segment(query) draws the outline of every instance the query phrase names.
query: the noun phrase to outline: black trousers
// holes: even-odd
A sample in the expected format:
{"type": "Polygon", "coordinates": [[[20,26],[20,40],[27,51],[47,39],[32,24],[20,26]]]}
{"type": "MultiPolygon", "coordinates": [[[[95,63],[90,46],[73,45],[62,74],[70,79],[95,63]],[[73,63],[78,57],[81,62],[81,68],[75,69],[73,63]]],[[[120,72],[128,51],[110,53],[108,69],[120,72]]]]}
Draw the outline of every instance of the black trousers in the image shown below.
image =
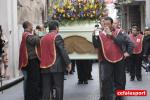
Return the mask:
{"type": "Polygon", "coordinates": [[[87,81],[88,79],[88,71],[87,60],[76,60],[77,69],[78,77],[79,81],[87,81]]]}
{"type": "MultiPolygon", "coordinates": [[[[101,81],[100,79],[101,85],[101,96],[100,100],[113,100],[114,94],[114,90],[124,90],[125,88],[126,80],[125,71],[124,62],[123,60],[116,63],[111,63],[105,60],[106,61],[101,61],[100,64],[100,77],[101,81]]],[[[121,97],[116,97],[116,99],[114,100],[122,100],[121,97]]]]}
{"type": "Polygon", "coordinates": [[[130,72],[130,68],[131,64],[130,57],[127,57],[125,60],[125,68],[126,72],[130,72]]]}
{"type": "Polygon", "coordinates": [[[91,60],[87,60],[86,63],[87,68],[88,72],[88,79],[92,78],[92,65],[93,61],[91,60]]]}
{"type": "Polygon", "coordinates": [[[131,64],[130,68],[130,72],[131,78],[135,78],[135,75],[137,78],[141,78],[141,70],[142,62],[142,58],[140,54],[135,55],[135,54],[131,56],[130,59],[131,64]]]}
{"type": "Polygon", "coordinates": [[[72,65],[71,72],[75,72],[75,70],[76,60],[71,60],[72,65]]]}
{"type": "Polygon", "coordinates": [[[26,68],[27,74],[26,86],[25,89],[26,87],[25,92],[25,100],[40,100],[41,95],[40,94],[40,67],[39,60],[37,59],[32,59],[34,60],[30,60],[29,59],[28,64],[26,68]]]}
{"type": "Polygon", "coordinates": [[[54,99],[55,100],[63,100],[63,96],[64,84],[64,73],[62,72],[55,72],[53,73],[42,73],[42,100],[50,100],[48,99],[52,100],[50,98],[50,94],[54,88],[56,91],[56,95],[54,99]]]}

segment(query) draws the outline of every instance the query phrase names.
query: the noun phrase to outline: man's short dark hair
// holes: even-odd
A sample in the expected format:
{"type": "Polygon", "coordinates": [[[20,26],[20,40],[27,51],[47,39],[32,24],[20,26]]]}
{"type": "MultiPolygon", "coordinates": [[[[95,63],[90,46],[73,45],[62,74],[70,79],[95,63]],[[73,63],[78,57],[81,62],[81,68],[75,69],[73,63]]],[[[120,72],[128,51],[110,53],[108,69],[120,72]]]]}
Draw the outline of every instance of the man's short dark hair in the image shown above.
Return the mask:
{"type": "Polygon", "coordinates": [[[56,30],[59,26],[59,22],[57,20],[54,20],[50,21],[48,25],[49,29],[49,31],[54,30],[56,30]]]}
{"type": "Polygon", "coordinates": [[[104,20],[110,20],[111,22],[112,25],[113,23],[113,19],[110,17],[105,17],[104,20]]]}
{"type": "Polygon", "coordinates": [[[41,28],[38,24],[36,27],[36,29],[42,30],[41,29],[41,28]]]}
{"type": "Polygon", "coordinates": [[[132,29],[136,29],[138,32],[139,30],[138,26],[132,26],[132,29]]]}
{"type": "Polygon", "coordinates": [[[25,23],[24,21],[22,25],[24,29],[27,29],[30,24],[31,26],[31,23],[29,21],[25,21],[25,23]]]}

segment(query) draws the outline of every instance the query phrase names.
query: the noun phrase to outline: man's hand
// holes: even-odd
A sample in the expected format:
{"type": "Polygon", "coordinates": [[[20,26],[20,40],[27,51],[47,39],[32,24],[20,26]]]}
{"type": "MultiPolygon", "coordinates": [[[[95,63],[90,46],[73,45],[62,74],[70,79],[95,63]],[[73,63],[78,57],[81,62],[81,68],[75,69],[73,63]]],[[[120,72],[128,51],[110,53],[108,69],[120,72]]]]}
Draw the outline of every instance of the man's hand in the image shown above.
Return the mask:
{"type": "Polygon", "coordinates": [[[71,62],[67,67],[68,74],[71,70],[72,66],[71,62]]]}
{"type": "Polygon", "coordinates": [[[95,29],[92,33],[93,36],[95,36],[95,29]]]}
{"type": "Polygon", "coordinates": [[[104,27],[104,31],[105,31],[107,35],[112,35],[112,33],[109,27],[104,27]]]}
{"type": "Polygon", "coordinates": [[[125,52],[124,54],[124,58],[126,58],[130,56],[128,52],[125,52]]]}

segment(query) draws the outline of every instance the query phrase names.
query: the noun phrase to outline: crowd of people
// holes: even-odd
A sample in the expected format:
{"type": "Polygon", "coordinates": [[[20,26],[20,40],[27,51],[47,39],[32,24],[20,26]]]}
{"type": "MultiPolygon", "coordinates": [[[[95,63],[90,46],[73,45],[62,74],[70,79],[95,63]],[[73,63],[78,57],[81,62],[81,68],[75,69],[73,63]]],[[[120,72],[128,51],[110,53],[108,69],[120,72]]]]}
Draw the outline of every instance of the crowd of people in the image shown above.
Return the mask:
{"type": "MultiPolygon", "coordinates": [[[[22,40],[20,45],[19,58],[19,70],[21,70],[24,76],[24,100],[49,100],[50,98],[54,100],[63,100],[64,79],[65,79],[64,75],[69,73],[72,74],[75,72],[75,65],[77,68],[78,84],[88,84],[88,80],[94,80],[91,74],[92,70],[92,66],[93,60],[70,60],[70,59],[64,45],[64,41],[59,32],[59,22],[55,20],[51,20],[53,21],[48,22],[48,28],[49,32],[47,33],[45,32],[43,27],[38,25],[34,31],[33,26],[31,22],[25,21],[22,25],[24,29],[22,36],[22,40]],[[56,92],[54,97],[53,92],[56,92]]],[[[142,81],[142,66],[147,70],[145,71],[150,72],[150,28],[146,28],[142,35],[138,26],[134,25],[131,27],[131,31],[127,32],[121,29],[118,18],[114,20],[110,17],[104,17],[100,19],[100,23],[101,27],[97,27],[97,29],[93,31],[92,35],[93,45],[96,49],[98,54],[100,89],[100,100],[123,100],[123,97],[115,96],[115,90],[125,90],[126,82],[126,72],[130,72],[130,81],[134,81],[136,77],[137,81],[142,81]],[[96,33],[98,29],[98,34],[96,33]]],[[[4,40],[3,35],[2,27],[0,25],[0,65],[3,63],[4,65],[4,75],[2,75],[2,66],[0,66],[0,71],[0,75],[6,77],[6,75],[8,64],[6,45],[8,44],[8,41],[4,40]]]]}
{"type": "MultiPolygon", "coordinates": [[[[21,69],[24,75],[25,80],[24,81],[24,94],[25,100],[47,100],[51,97],[55,100],[63,100],[63,96],[64,80],[65,79],[64,75],[68,73],[73,74],[75,71],[75,65],[77,68],[78,80],[78,84],[88,84],[88,80],[93,80],[91,73],[92,71],[92,60],[70,60],[66,50],[64,46],[63,38],[59,35],[59,23],[54,20],[48,23],[49,31],[48,33],[44,33],[42,28],[39,26],[37,26],[35,31],[33,31],[32,23],[27,21],[23,23],[24,32],[23,33],[20,48],[19,65],[19,69],[21,69]],[[55,96],[53,96],[53,92],[55,92],[55,96]]],[[[125,90],[126,82],[126,69],[130,74],[130,81],[134,81],[136,76],[138,81],[142,81],[142,76],[141,69],[143,61],[149,61],[149,54],[150,44],[149,46],[150,38],[150,31],[148,27],[142,35],[137,25],[133,25],[130,32],[126,32],[120,28],[118,19],[114,20],[110,17],[105,17],[100,19],[101,28],[99,28],[99,34],[95,34],[97,30],[94,30],[92,39],[94,47],[97,48],[98,55],[100,82],[100,100],[123,100],[123,97],[113,95],[116,90],[125,90]]]]}
{"type": "MultiPolygon", "coordinates": [[[[59,30],[59,23],[56,21],[51,21],[48,26],[49,26],[49,31],[46,35],[41,38],[34,32],[33,34],[33,28],[32,23],[31,23],[27,21],[23,23],[24,33],[23,31],[22,39],[20,47],[19,60],[19,67],[23,72],[25,77],[24,86],[24,94],[25,100],[49,100],[50,96],[50,92],[52,89],[56,89],[56,100],[62,100],[63,96],[64,72],[67,69],[69,73],[71,69],[71,62],[65,49],[64,50],[64,45],[62,37],[58,34],[59,30]]],[[[39,29],[38,26],[37,29],[39,29]]]]}
{"type": "Polygon", "coordinates": [[[101,88],[100,100],[123,100],[123,97],[119,96],[114,96],[114,92],[117,90],[125,90],[126,81],[126,77],[125,73],[126,69],[130,74],[130,81],[134,81],[136,76],[138,81],[142,81],[142,75],[141,71],[142,63],[143,61],[147,61],[149,63],[150,43],[150,28],[146,28],[144,32],[143,31],[144,34],[141,33],[138,27],[139,26],[133,25],[131,28],[131,32],[127,32],[120,28],[119,21],[120,20],[113,20],[113,19],[109,17],[105,17],[100,19],[101,25],[100,31],[98,35],[94,34],[97,32],[93,32],[93,44],[95,48],[97,48],[99,56],[100,70],[100,90],[101,88]]]}

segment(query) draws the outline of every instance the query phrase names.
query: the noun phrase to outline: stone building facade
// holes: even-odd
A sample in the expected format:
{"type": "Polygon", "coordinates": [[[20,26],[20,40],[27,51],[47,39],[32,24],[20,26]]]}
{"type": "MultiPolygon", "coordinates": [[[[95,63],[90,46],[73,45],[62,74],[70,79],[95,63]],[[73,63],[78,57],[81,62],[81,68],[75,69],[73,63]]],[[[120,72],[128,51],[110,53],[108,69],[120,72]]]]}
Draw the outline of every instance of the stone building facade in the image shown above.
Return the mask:
{"type": "Polygon", "coordinates": [[[47,10],[47,1],[50,1],[48,0],[0,0],[0,25],[2,25],[3,31],[3,32],[7,38],[9,43],[8,44],[8,58],[9,66],[8,66],[10,77],[13,78],[19,76],[18,65],[18,61],[19,61],[18,57],[19,53],[19,47],[21,39],[23,29],[22,28],[22,23],[25,21],[29,21],[33,23],[34,25],[41,24],[46,20],[47,10]]]}
{"type": "Polygon", "coordinates": [[[122,17],[120,17],[122,23],[122,27],[125,29],[129,30],[130,29],[132,25],[137,24],[141,30],[142,32],[146,26],[150,27],[150,19],[149,21],[150,15],[150,11],[149,13],[150,5],[150,0],[116,0],[116,4],[118,9],[119,7],[119,11],[118,15],[122,17]]]}

